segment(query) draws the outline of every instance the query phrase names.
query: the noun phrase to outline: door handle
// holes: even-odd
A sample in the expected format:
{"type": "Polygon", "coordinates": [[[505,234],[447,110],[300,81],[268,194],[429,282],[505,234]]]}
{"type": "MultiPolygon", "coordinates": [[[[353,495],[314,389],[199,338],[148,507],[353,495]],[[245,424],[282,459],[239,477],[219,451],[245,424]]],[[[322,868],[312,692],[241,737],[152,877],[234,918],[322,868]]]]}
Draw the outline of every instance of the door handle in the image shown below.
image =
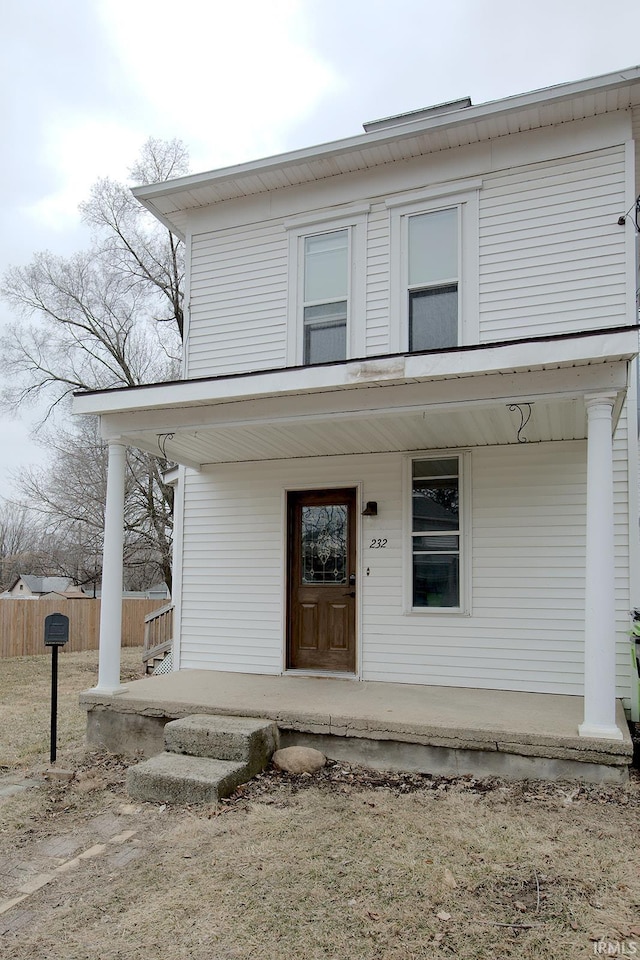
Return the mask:
{"type": "Polygon", "coordinates": [[[354,598],[356,595],[355,591],[351,591],[343,594],[344,596],[348,596],[354,598]]]}

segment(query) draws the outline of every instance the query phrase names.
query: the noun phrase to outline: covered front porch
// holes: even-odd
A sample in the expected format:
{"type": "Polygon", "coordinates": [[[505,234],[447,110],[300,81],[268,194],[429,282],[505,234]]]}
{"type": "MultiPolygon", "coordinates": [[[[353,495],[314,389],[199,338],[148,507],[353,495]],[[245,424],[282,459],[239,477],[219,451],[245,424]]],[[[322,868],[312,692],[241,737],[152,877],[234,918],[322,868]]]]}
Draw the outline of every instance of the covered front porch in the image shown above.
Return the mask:
{"type": "Polygon", "coordinates": [[[576,733],[582,718],[582,698],[573,696],[345,680],[327,677],[269,676],[202,670],[187,670],[126,683],[114,695],[92,690],[81,695],[81,704],[87,712],[87,742],[120,754],[153,756],[162,750],[164,724],[170,720],[196,714],[248,716],[276,721],[282,745],[304,744],[321,749],[328,757],[385,769],[401,769],[448,775],[495,776],[518,779],[550,779],[595,782],[625,782],[634,751],[621,702],[616,704],[616,720],[623,734],[620,741],[581,737],[576,733]]]}
{"type": "MultiPolygon", "coordinates": [[[[292,690],[291,716],[307,716],[306,702],[313,692],[320,704],[309,729],[283,726],[305,736],[329,736],[336,742],[411,742],[421,750],[456,750],[455,769],[462,755],[490,757],[501,768],[504,756],[519,756],[517,767],[526,777],[527,758],[583,764],[590,755],[617,757],[612,767],[625,767],[629,756],[628,731],[616,694],[616,628],[635,601],[616,600],[614,545],[613,436],[627,397],[629,364],[638,351],[636,327],[459,348],[451,351],[362,359],[307,368],[292,368],[78,395],[76,412],[100,416],[109,452],[99,684],[86,698],[91,730],[107,712],[116,726],[126,714],[163,721],[177,703],[178,716],[203,710],[274,717],[284,691],[292,690]],[[334,462],[338,457],[458,449],[529,449],[558,442],[586,441],[586,495],[580,491],[584,520],[578,535],[586,540],[577,590],[584,591],[584,697],[527,692],[524,682],[511,690],[477,690],[468,682],[456,687],[371,681],[360,671],[360,682],[293,676],[258,676],[287,670],[286,660],[274,652],[266,670],[256,661],[256,674],[242,672],[246,685],[236,701],[224,699],[237,682],[238,668],[182,671],[181,624],[185,609],[177,576],[174,675],[147,681],[155,686],[120,689],[119,669],[124,471],[126,445],[134,445],[180,464],[191,477],[208,477],[222,468],[253,469],[262,462],[266,473],[274,463],[334,462]],[[361,732],[371,720],[380,737],[335,737],[335,718],[350,717],[349,704],[357,711],[351,718],[361,732]],[[396,690],[395,701],[414,712],[398,714],[400,728],[380,725],[395,708],[384,707],[385,691],[396,690]],[[331,711],[322,699],[343,688],[345,700],[331,711]],[[141,691],[153,690],[152,704],[138,712],[134,706],[141,691]],[[414,724],[413,741],[402,740],[406,724],[414,724]],[[269,708],[262,692],[275,682],[269,708]],[[524,704],[536,705],[524,720],[524,704]],[[379,714],[368,713],[373,702],[379,714]],[[496,706],[509,705],[504,715],[496,706]]],[[[192,585],[190,623],[200,616],[203,649],[216,611],[203,615],[192,585]]],[[[636,489],[630,481],[626,538],[637,537],[636,489]]],[[[495,626],[485,612],[485,642],[489,645],[495,626]]],[[[361,597],[365,578],[361,565],[355,583],[361,597]]],[[[626,696],[630,685],[625,674],[619,696],[626,696]]],[[[496,674],[482,685],[502,686],[496,674]]],[[[472,610],[461,610],[458,617],[470,621],[472,610]]],[[[503,648],[499,667],[510,654],[503,648]]],[[[437,684],[430,674],[425,684],[437,684]]]]}

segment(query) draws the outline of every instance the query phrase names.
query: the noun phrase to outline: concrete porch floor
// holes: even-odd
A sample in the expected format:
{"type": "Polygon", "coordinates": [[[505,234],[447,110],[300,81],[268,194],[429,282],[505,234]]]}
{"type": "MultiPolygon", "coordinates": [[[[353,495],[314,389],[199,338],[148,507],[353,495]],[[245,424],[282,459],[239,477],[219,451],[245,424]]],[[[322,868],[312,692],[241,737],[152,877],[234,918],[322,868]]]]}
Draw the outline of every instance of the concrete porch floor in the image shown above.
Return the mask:
{"type": "Polygon", "coordinates": [[[569,779],[596,782],[626,780],[634,751],[621,702],[617,706],[617,723],[624,736],[619,742],[578,737],[578,726],[582,719],[582,698],[573,696],[348,680],[321,676],[271,676],[202,670],[186,670],[126,683],[116,694],[104,694],[91,690],[81,694],[80,703],[87,711],[87,742],[121,754],[150,756],[163,750],[162,731],[166,721],[193,714],[235,715],[267,718],[277,722],[282,745],[300,744],[318,747],[330,758],[355,762],[382,769],[407,770],[456,775],[499,776],[521,779],[569,779]]]}

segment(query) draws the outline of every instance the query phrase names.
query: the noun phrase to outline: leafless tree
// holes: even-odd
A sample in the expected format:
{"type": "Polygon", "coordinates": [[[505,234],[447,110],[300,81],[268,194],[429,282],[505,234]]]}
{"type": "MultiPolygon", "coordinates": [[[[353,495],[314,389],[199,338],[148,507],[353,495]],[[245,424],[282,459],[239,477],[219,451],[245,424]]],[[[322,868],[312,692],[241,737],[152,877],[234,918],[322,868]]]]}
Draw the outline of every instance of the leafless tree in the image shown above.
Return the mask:
{"type": "Polygon", "coordinates": [[[26,507],[11,501],[4,500],[0,504],[0,591],[7,589],[20,573],[44,574],[46,572],[40,533],[33,521],[26,507]]]}
{"type": "MultiPolygon", "coordinates": [[[[28,472],[23,479],[24,500],[38,509],[48,531],[55,532],[61,544],[69,543],[70,531],[81,529],[88,555],[93,556],[101,531],[106,462],[104,449],[94,427],[63,428],[69,397],[77,390],[125,387],[176,377],[183,329],[183,251],[180,243],[134,200],[128,187],[109,179],[97,181],[87,202],[81,206],[82,216],[93,232],[92,248],[66,259],[47,252],[36,254],[30,264],[9,269],[0,291],[14,316],[0,345],[5,384],[0,400],[5,407],[17,411],[28,401],[37,402],[44,411],[43,421],[53,420],[57,428],[48,431],[45,441],[57,470],[28,472]]],[[[172,490],[161,479],[166,464],[138,451],[130,451],[128,462],[127,513],[127,541],[131,558],[137,556],[139,566],[158,571],[170,582],[172,490]]],[[[188,172],[186,149],[179,141],[148,140],[131,172],[134,184],[162,181],[188,172]]]]}
{"type": "Polygon", "coordinates": [[[6,405],[15,410],[30,399],[44,401],[48,414],[75,391],[135,385],[171,374],[165,351],[150,322],[143,287],[136,288],[122,274],[110,269],[106,263],[92,252],[84,252],[67,259],[44,253],[37,254],[30,265],[10,270],[5,277],[2,292],[5,300],[20,318],[11,324],[2,344],[4,369],[8,376],[2,397],[6,405]]]}
{"type": "MultiPolygon", "coordinates": [[[[68,576],[89,589],[100,581],[108,458],[107,445],[101,440],[97,420],[84,417],[77,428],[49,430],[45,442],[51,459],[45,467],[33,467],[21,473],[20,482],[23,498],[49,547],[49,571],[68,576]]],[[[125,489],[124,571],[126,589],[138,589],[163,580],[171,587],[172,489],[163,482],[161,463],[149,455],[132,449],[128,456],[125,489]]]]}
{"type": "MultiPolygon", "coordinates": [[[[81,206],[82,218],[99,233],[101,242],[100,253],[108,269],[115,268],[120,276],[127,278],[134,288],[143,289],[150,311],[156,321],[167,323],[176,329],[181,339],[183,335],[183,292],[184,265],[181,245],[168,230],[160,229],[125,186],[107,177],[98,181],[92,189],[90,199],[81,206]],[[151,301],[150,292],[156,292],[156,304],[151,301]]],[[[139,185],[159,182],[186,174],[188,170],[188,156],[185,145],[178,140],[164,141],[151,138],[147,141],[136,164],[130,170],[133,182],[139,185]]]]}
{"type": "MultiPolygon", "coordinates": [[[[91,197],[81,208],[85,220],[93,229],[94,241],[90,249],[65,259],[47,252],[37,253],[30,264],[9,269],[0,291],[16,317],[2,341],[3,367],[10,377],[1,398],[14,409],[29,399],[44,401],[49,411],[75,390],[130,386],[175,375],[179,344],[183,328],[183,291],[184,265],[181,245],[142,208],[125,185],[103,178],[93,186],[91,197]]],[[[132,172],[137,183],[147,183],[186,172],[185,147],[178,141],[164,142],[149,140],[132,172]]]]}

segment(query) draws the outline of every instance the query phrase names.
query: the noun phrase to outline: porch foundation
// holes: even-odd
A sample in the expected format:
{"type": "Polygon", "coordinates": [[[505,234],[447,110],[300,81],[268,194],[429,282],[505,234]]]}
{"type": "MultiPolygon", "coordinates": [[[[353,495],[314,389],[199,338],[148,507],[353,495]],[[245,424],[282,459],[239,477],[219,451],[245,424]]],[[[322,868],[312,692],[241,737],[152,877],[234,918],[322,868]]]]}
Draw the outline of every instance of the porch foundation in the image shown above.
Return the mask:
{"type": "Polygon", "coordinates": [[[622,739],[609,741],[577,735],[583,707],[582,697],[485,690],[291,676],[265,676],[212,671],[182,671],[125,684],[116,696],[94,690],[81,694],[81,704],[87,712],[87,743],[129,756],[152,756],[163,751],[163,728],[166,721],[198,713],[266,718],[277,722],[282,745],[300,744],[318,747],[331,759],[344,760],[381,769],[414,771],[444,775],[497,776],[514,779],[580,780],[587,782],[626,782],[633,751],[622,705],[618,702],[616,718],[622,739]]]}

